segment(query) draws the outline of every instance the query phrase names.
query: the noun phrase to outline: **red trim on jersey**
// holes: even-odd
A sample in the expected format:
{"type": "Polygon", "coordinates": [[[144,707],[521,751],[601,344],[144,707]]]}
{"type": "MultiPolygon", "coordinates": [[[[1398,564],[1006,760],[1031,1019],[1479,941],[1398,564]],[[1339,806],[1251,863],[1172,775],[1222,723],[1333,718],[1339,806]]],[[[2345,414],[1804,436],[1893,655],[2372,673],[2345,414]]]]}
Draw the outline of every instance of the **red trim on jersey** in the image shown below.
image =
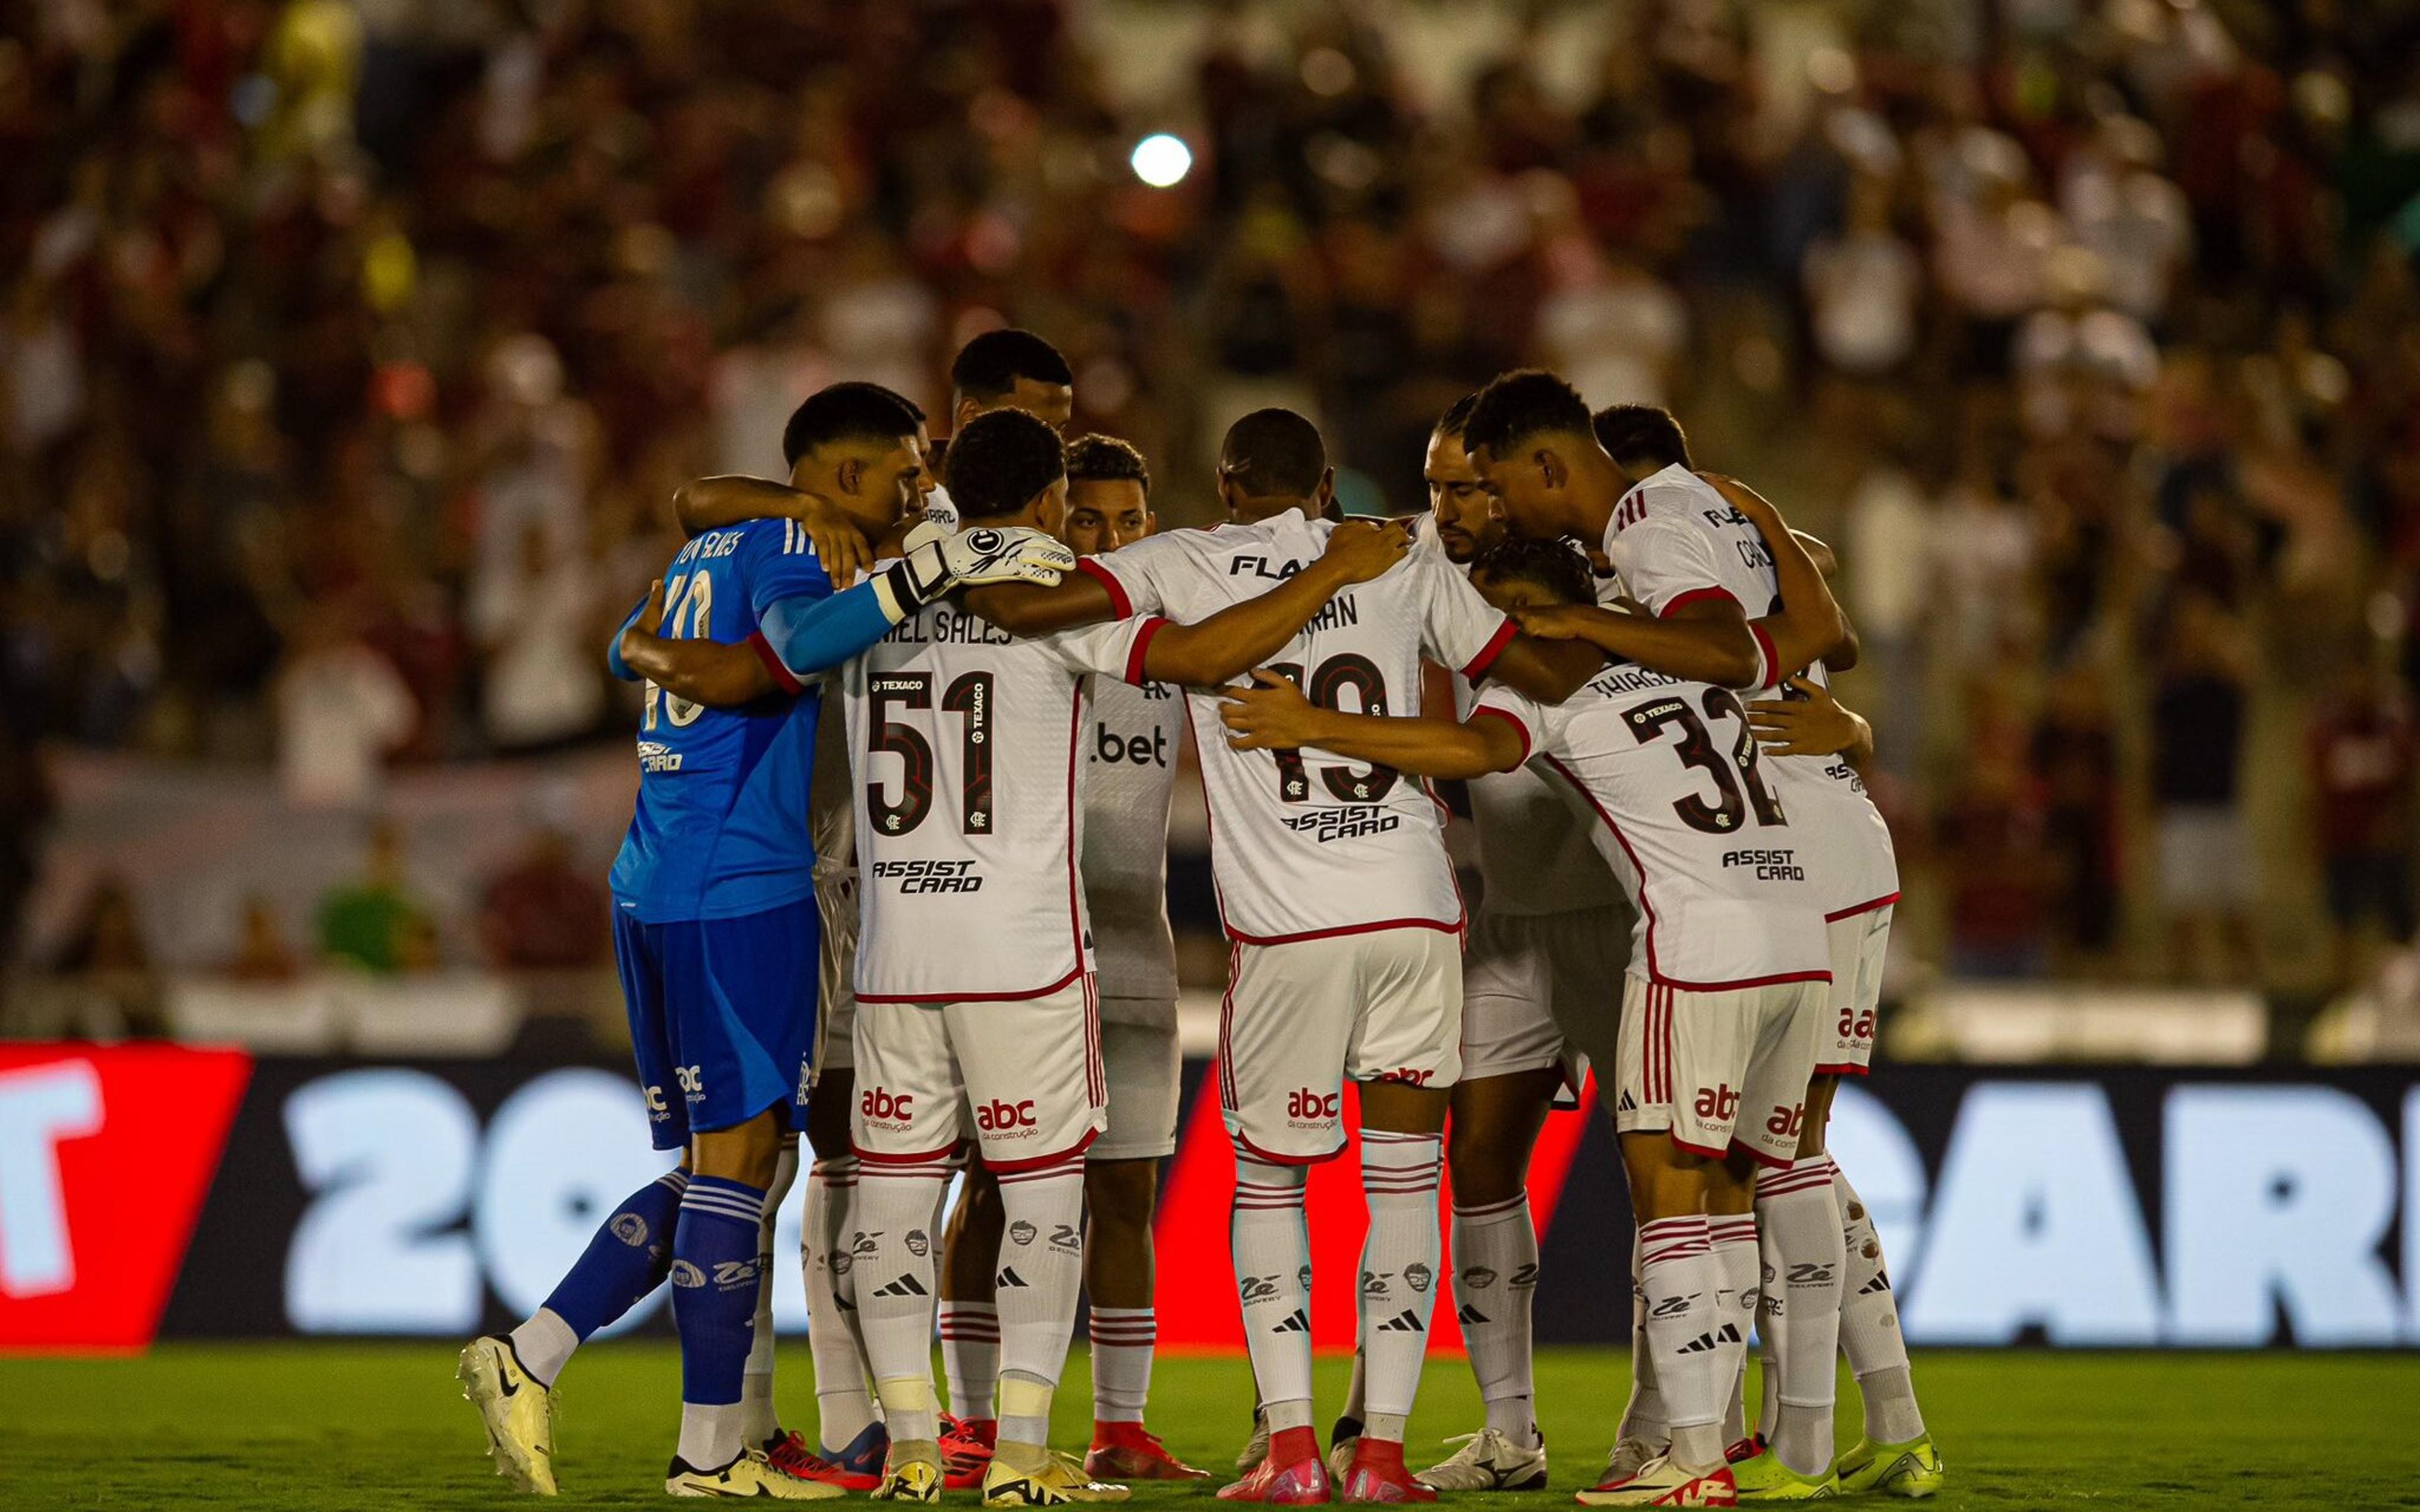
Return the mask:
{"type": "Polygon", "coordinates": [[[1829,969],[1713,982],[1700,982],[1668,977],[1656,963],[1655,933],[1656,918],[1649,898],[1648,876],[1639,856],[1611,815],[1569,768],[1550,754],[1543,759],[1574,788],[1605,824],[1630,860],[1639,878],[1638,907],[1646,921],[1647,963],[1651,982],[1695,992],[1729,991],[1795,981],[1832,980],[1829,969]]]}
{"type": "Polygon", "coordinates": [[[1531,733],[1524,721],[1510,711],[1497,706],[1482,704],[1474,708],[1470,717],[1474,719],[1482,715],[1490,716],[1510,723],[1520,735],[1522,743],[1521,762],[1525,764],[1529,759],[1534,744],[1531,733]]]}
{"type": "Polygon", "coordinates": [[[1741,1140],[1735,1134],[1730,1147],[1746,1154],[1758,1165],[1767,1169],[1787,1170],[1794,1164],[1794,1157],[1776,1157],[1741,1140]]]}
{"type": "Polygon", "coordinates": [[[1247,935],[1230,925],[1224,927],[1230,940],[1237,943],[1265,947],[1373,933],[1395,929],[1425,929],[1456,935],[1463,933],[1464,924],[1459,920],[1450,923],[1432,919],[1403,918],[1338,927],[1271,937],[1247,935]]]}
{"type": "Polygon", "coordinates": [[[1115,618],[1122,620],[1131,617],[1134,611],[1131,599],[1123,586],[1112,573],[1091,557],[1078,557],[1076,569],[1102,584],[1111,599],[1115,618]]]}
{"type": "Polygon", "coordinates": [[[1071,720],[1067,740],[1067,774],[1064,822],[1067,840],[1068,917],[1077,975],[1086,975],[1086,918],[1078,876],[1078,753],[1087,682],[1080,678],[1076,681],[1071,704],[1071,720]]]}
{"type": "Polygon", "coordinates": [[[1751,686],[1756,688],[1777,686],[1783,674],[1776,650],[1769,634],[1759,622],[1750,622],[1748,627],[1759,647],[1763,663],[1759,679],[1751,686]]]}
{"type": "Polygon", "coordinates": [[[1222,995],[1218,1037],[1218,1060],[1221,1107],[1229,1111],[1236,1110],[1238,1096],[1233,1074],[1232,1034],[1233,1011],[1233,989],[1239,964],[1239,947],[1231,942],[1229,981],[1222,995]]]}
{"type": "Polygon", "coordinates": [[[1844,1063],[1837,1065],[1819,1064],[1814,1069],[1814,1074],[1868,1076],[1870,1072],[1869,1066],[1844,1063]]]}
{"type": "MultiPolygon", "coordinates": [[[[955,1159],[965,1149],[967,1141],[963,1137],[932,1150],[910,1153],[888,1153],[873,1150],[852,1140],[852,1148],[859,1161],[886,1165],[898,1165],[940,1163],[955,1159]]],[[[939,1179],[946,1180],[952,1173],[947,1170],[935,1173],[939,1179]]]]}
{"type": "Polygon", "coordinates": [[[760,629],[752,632],[746,642],[757,656],[778,687],[786,694],[797,695],[802,690],[802,684],[789,670],[760,629]]]}
{"type": "Polygon", "coordinates": [[[1171,623],[1158,616],[1152,616],[1145,620],[1131,647],[1126,664],[1124,680],[1128,684],[1140,687],[1150,681],[1146,671],[1147,652],[1152,640],[1171,623]]]}
{"type": "Polygon", "coordinates": [[[1895,890],[1888,894],[1856,905],[1827,914],[1824,920],[1829,923],[1894,904],[1901,899],[1900,891],[1895,890]]]}
{"type": "Polygon", "coordinates": [[[1735,596],[1728,590],[1719,586],[1709,585],[1686,591],[1668,600],[1657,614],[1657,618],[1668,618],[1683,606],[1702,599],[1719,598],[1738,605],[1735,596]]]}
{"type": "MultiPolygon", "coordinates": [[[[1047,1154],[1008,1161],[985,1156],[985,1167],[996,1176],[1004,1179],[1015,1179],[1021,1173],[1034,1173],[1047,1166],[1075,1163],[1100,1134],[1100,1129],[1088,1129],[1080,1140],[1072,1147],[1047,1154]]],[[[1034,1179],[1029,1174],[1026,1179],[1034,1179]]]]}
{"type": "Polygon", "coordinates": [[[1480,652],[1461,671],[1465,679],[1474,684],[1481,680],[1518,631],[1514,624],[1508,616],[1501,623],[1480,652]]]}
{"type": "Polygon", "coordinates": [[[1083,975],[1084,971],[1079,959],[1078,966],[1057,981],[1032,991],[1013,993],[955,993],[923,995],[856,994],[857,1001],[861,1003],[921,1005],[960,1002],[1005,1002],[1032,1000],[1062,990],[1083,975]]]}

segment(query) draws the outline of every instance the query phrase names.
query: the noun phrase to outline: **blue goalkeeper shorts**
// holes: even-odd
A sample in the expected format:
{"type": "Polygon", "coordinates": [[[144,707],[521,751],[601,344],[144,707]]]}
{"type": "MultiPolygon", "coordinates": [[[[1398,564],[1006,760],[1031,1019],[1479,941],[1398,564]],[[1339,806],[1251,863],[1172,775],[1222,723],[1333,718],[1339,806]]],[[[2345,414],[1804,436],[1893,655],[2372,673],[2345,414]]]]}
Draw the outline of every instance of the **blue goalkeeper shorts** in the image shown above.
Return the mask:
{"type": "Polygon", "coordinates": [[[819,918],[813,895],[775,908],[732,918],[645,923],[617,909],[613,939],[655,1149],[682,1149],[692,1134],[736,1127],[772,1108],[780,1109],[786,1128],[802,1128],[808,1096],[819,967],[819,918]]]}

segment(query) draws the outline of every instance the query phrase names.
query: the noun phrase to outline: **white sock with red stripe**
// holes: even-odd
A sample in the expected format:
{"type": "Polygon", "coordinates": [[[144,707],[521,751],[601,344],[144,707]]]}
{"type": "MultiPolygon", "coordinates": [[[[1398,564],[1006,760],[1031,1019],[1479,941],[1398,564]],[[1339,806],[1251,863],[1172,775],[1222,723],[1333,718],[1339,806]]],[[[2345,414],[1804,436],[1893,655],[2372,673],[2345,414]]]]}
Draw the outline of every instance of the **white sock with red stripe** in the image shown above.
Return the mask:
{"type": "Polygon", "coordinates": [[[1156,1307],[1112,1308],[1094,1306],[1089,1316],[1095,1422],[1100,1423],[1121,1422],[1141,1424],[1145,1416],[1156,1336],[1156,1307]]]}
{"type": "Polygon", "coordinates": [[[1843,1174],[1832,1166],[1835,1191],[1844,1220],[1845,1265],[1839,1331],[1840,1344],[1863,1396],[1867,1436],[1877,1443],[1903,1443],[1924,1436],[1924,1422],[1913,1390],[1909,1361],[1879,1238],[1869,1213],[1843,1174]]]}
{"type": "Polygon", "coordinates": [[[1400,1443],[1418,1391],[1436,1291],[1435,1281],[1442,1256],[1436,1206],[1442,1158],[1441,1136],[1364,1129],[1361,1135],[1362,1180],[1370,1218],[1359,1276],[1359,1335],[1366,1369],[1365,1437],[1400,1443]]]}
{"type": "Polygon", "coordinates": [[[1695,1473],[1722,1465],[1718,1294],[1722,1279],[1711,1248],[1706,1217],[1701,1213],[1651,1220],[1640,1226],[1647,1341],[1667,1410],[1673,1463],[1695,1473]]]}
{"type": "Polygon", "coordinates": [[[1002,1443],[1042,1446],[1048,1443],[1050,1403],[1070,1346],[1082,1272],[1083,1159],[1078,1152],[1045,1167],[998,1174],[1006,1227],[994,1275],[1001,1402],[998,1436],[1002,1443]]]}
{"type": "Polygon", "coordinates": [[[996,1304],[944,1300],[939,1304],[939,1328],[951,1414],[962,1419],[989,1420],[996,1416],[995,1390],[1001,1356],[1001,1328],[996,1304]]]}
{"type": "Polygon", "coordinates": [[[1743,1395],[1746,1340],[1755,1324],[1759,1304],[1761,1266],[1756,1218],[1751,1214],[1720,1214],[1708,1218],[1709,1242],[1721,1279],[1716,1301],[1720,1362],[1716,1378],[1723,1406],[1723,1436],[1729,1443],[1745,1437],[1743,1395]]]}
{"type": "Polygon", "coordinates": [[[1665,1404],[1655,1373],[1652,1351],[1648,1348],[1642,1244],[1635,1230],[1631,1271],[1633,1301],[1631,1346],[1632,1393],[1617,1432],[1617,1442],[1662,1445],[1668,1438],[1665,1404]]]}
{"type": "Polygon", "coordinates": [[[1311,1352],[1309,1313],[1311,1265],[1304,1208],[1307,1170],[1304,1166],[1264,1163],[1238,1151],[1231,1241],[1249,1358],[1268,1424],[1273,1431],[1309,1427],[1311,1423],[1311,1352]]]}
{"type": "Polygon", "coordinates": [[[1507,1201],[1452,1209],[1451,1251],[1459,1324],[1486,1412],[1486,1424],[1523,1446],[1535,1446],[1531,1306],[1539,1250],[1526,1190],[1507,1201]]]}
{"type": "Polygon", "coordinates": [[[1764,1308],[1764,1324],[1772,1361],[1764,1396],[1775,1408],[1771,1440],[1775,1454],[1790,1468],[1805,1474],[1821,1474],[1832,1457],[1841,1288],[1847,1259],[1829,1160],[1820,1155],[1796,1161],[1788,1170],[1767,1176],[1760,1182],[1756,1206],[1771,1291],[1764,1308]]]}
{"type": "Polygon", "coordinates": [[[801,1232],[802,1266],[807,1292],[809,1346],[815,1377],[820,1447],[833,1451],[844,1449],[876,1419],[877,1414],[868,1388],[869,1369],[855,1322],[854,1257],[848,1245],[859,1175],[857,1159],[816,1160],[809,1169],[801,1232]]]}
{"type": "Polygon", "coordinates": [[[868,1160],[861,1167],[852,1246],[859,1256],[857,1290],[861,1333],[892,1441],[936,1440],[938,1433],[930,1354],[937,1287],[931,1227],[939,1191],[945,1189],[953,1170],[948,1159],[900,1163],[868,1160]]]}

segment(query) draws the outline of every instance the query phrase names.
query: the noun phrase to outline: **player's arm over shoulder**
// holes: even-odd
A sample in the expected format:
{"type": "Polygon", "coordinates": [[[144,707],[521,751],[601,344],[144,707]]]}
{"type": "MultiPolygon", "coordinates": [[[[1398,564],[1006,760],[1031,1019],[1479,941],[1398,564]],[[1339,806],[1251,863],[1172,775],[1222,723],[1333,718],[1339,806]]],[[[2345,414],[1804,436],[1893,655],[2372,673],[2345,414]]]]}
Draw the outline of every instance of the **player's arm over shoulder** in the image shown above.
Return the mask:
{"type": "Polygon", "coordinates": [[[1024,583],[991,584],[962,590],[959,601],[972,613],[1014,636],[1033,637],[1165,609],[1156,569],[1164,569],[1190,549],[1185,532],[1171,532],[1129,544],[1110,556],[1078,558],[1077,569],[1050,586],[1024,583]]]}
{"type": "Polygon", "coordinates": [[[1381,764],[1420,777],[1465,779],[1517,767],[1528,757],[1529,744],[1526,727],[1478,710],[1470,720],[1346,714],[1312,706],[1292,682],[1265,669],[1253,672],[1253,687],[1223,689],[1221,718],[1230,731],[1229,745],[1237,749],[1296,749],[1309,746],[1350,760],[1381,764]]]}

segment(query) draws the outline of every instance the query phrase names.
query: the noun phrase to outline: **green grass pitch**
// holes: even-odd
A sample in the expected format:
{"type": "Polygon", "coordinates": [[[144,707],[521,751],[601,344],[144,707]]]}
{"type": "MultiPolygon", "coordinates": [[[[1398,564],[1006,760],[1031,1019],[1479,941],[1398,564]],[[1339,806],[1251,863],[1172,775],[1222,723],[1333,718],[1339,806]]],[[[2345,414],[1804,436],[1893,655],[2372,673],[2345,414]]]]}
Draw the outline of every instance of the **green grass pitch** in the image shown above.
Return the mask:
{"type": "MultiPolygon", "coordinates": [[[[490,1474],[473,1413],[458,1397],[450,1349],[426,1344],[174,1345],[125,1361],[0,1360],[0,1507],[15,1512],[96,1507],[285,1509],[504,1508],[520,1502],[490,1474]]],[[[2048,1352],[1925,1352],[1916,1364],[1918,1388],[1952,1478],[1937,1507],[2420,1507],[2420,1460],[2410,1445],[2420,1405],[2420,1356],[2052,1354],[2048,1352]]],[[[563,1507],[659,1505],[679,1372],[672,1347],[654,1341],[598,1344],[567,1368],[557,1426],[563,1507]]],[[[1548,1350],[1538,1367],[1542,1421],[1556,1454],[1552,1491],[1484,1499],[1506,1507],[1561,1505],[1597,1472],[1626,1391],[1626,1360],[1618,1350],[1548,1350]]],[[[1240,1361],[1175,1359],[1158,1365],[1153,1425],[1187,1458],[1225,1473],[1247,1427],[1248,1376],[1240,1361]]],[[[1440,1439],[1477,1425],[1476,1390],[1458,1358],[1432,1361],[1413,1429],[1415,1464],[1443,1456],[1440,1439]]],[[[1061,1446],[1080,1449],[1089,1424],[1085,1360],[1079,1346],[1060,1396],[1061,1446]]],[[[783,1402],[791,1422],[813,1427],[803,1341],[784,1345],[783,1402]]],[[[1206,1487],[1140,1491],[1133,1504],[1211,1506],[1206,1487]]],[[[1319,1389],[1323,1413],[1342,1397],[1344,1362],[1322,1361],[1319,1389]]],[[[1842,1445],[1856,1434],[1855,1393],[1843,1382],[1842,1445]]]]}

